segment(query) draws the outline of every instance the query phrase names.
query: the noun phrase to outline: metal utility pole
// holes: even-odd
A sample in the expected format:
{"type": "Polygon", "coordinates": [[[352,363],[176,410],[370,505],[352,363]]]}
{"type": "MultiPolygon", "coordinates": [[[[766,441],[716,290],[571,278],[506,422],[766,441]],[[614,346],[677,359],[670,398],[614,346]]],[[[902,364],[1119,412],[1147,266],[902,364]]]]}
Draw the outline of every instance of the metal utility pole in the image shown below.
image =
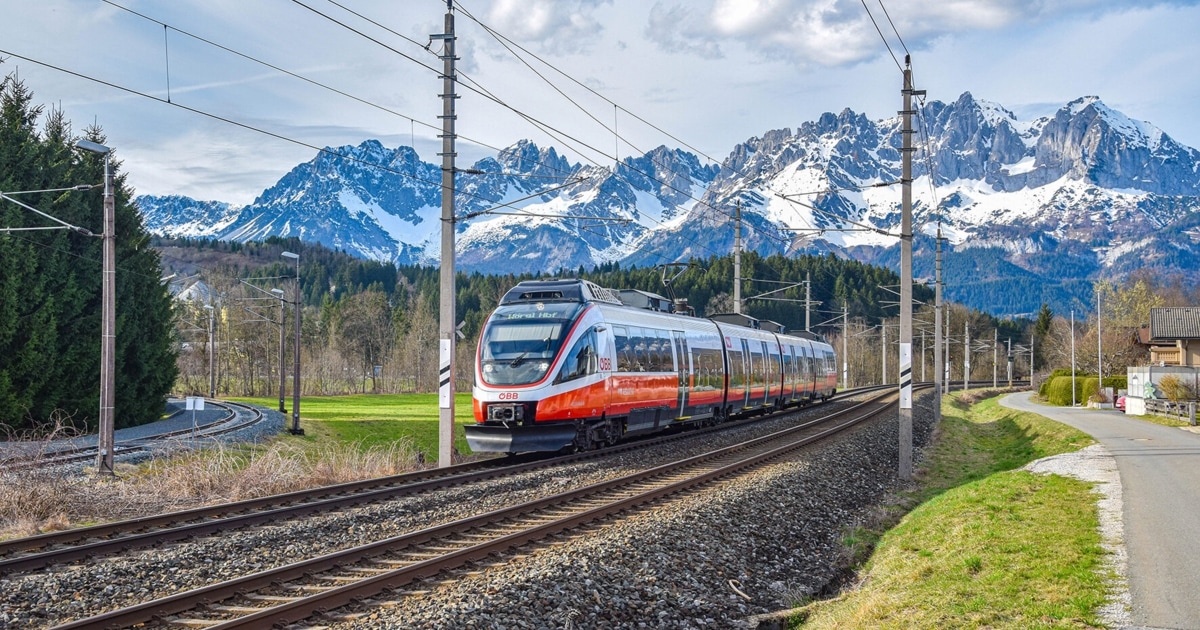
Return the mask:
{"type": "Polygon", "coordinates": [[[1104,391],[1102,367],[1102,361],[1103,357],[1102,350],[1101,305],[1102,296],[1099,285],[1097,283],[1097,332],[1098,354],[1098,364],[1097,368],[1098,374],[1098,382],[1101,394],[1101,399],[1097,402],[1103,402],[1104,396],[1104,391]]]}
{"type": "Polygon", "coordinates": [[[805,331],[810,332],[811,307],[812,303],[811,298],[811,272],[806,272],[806,279],[805,316],[805,331]]]}
{"type": "Polygon", "coordinates": [[[282,290],[278,289],[272,289],[272,293],[278,295],[280,316],[279,323],[279,413],[286,413],[285,402],[285,393],[286,383],[285,378],[286,372],[285,367],[285,302],[282,290]]]}
{"type": "Polygon", "coordinates": [[[993,350],[993,388],[997,388],[998,386],[998,329],[994,329],[993,350]]]}
{"type": "Polygon", "coordinates": [[[209,311],[208,316],[208,336],[209,346],[208,350],[209,368],[209,398],[215,398],[215,353],[216,349],[215,326],[215,308],[211,305],[205,305],[204,308],[209,311]]]}
{"type": "Polygon", "coordinates": [[[844,304],[843,309],[843,346],[842,355],[843,359],[842,374],[842,382],[843,388],[849,388],[848,373],[848,339],[849,335],[848,326],[848,305],[844,304]]]}
{"type": "Polygon", "coordinates": [[[1072,407],[1076,407],[1076,389],[1075,385],[1076,377],[1075,341],[1074,326],[1074,312],[1072,308],[1071,313],[1071,335],[1071,365],[1072,387],[1072,407]]]}
{"type": "Polygon", "coordinates": [[[969,325],[969,321],[964,321],[964,375],[963,392],[967,391],[969,382],[970,372],[970,346],[969,325]]]}
{"type": "Polygon", "coordinates": [[[882,363],[881,384],[886,384],[887,380],[886,376],[887,372],[887,353],[888,349],[887,336],[886,334],[887,328],[885,324],[881,323],[881,351],[882,363]]]}
{"type": "Polygon", "coordinates": [[[103,223],[102,346],[102,366],[105,370],[101,381],[99,463],[99,471],[103,474],[113,474],[115,441],[115,290],[115,184],[111,161],[111,150],[105,152],[105,188],[103,202],[103,223]]]}
{"type": "Polygon", "coordinates": [[[924,96],[924,91],[913,90],[910,56],[906,55],[903,75],[902,146],[901,150],[902,162],[901,186],[902,190],[901,269],[899,360],[899,382],[900,392],[899,415],[899,475],[902,480],[910,480],[912,476],[912,252],[912,155],[915,150],[912,141],[912,117],[915,112],[912,107],[912,96],[924,96]]]}
{"type": "Polygon", "coordinates": [[[925,329],[921,329],[921,337],[922,365],[921,363],[922,371],[922,380],[923,382],[927,381],[926,374],[926,333],[925,329]]]}
{"type": "Polygon", "coordinates": [[[97,468],[99,474],[113,474],[113,463],[115,436],[114,414],[115,398],[115,203],[114,177],[111,162],[111,148],[88,140],[81,140],[76,143],[77,148],[104,156],[105,163],[102,230],[102,288],[101,365],[99,411],[99,426],[97,468]]]}
{"type": "Polygon", "coordinates": [[[944,373],[945,391],[949,392],[951,388],[951,364],[950,343],[951,339],[950,328],[950,310],[948,305],[944,305],[946,311],[945,316],[945,360],[944,373]]]}
{"type": "Polygon", "coordinates": [[[453,446],[455,422],[455,321],[456,317],[455,266],[455,130],[456,72],[455,39],[453,8],[453,0],[447,0],[444,33],[431,35],[431,39],[443,39],[443,52],[439,57],[443,62],[443,92],[440,96],[443,101],[442,123],[442,169],[441,241],[439,355],[439,442],[438,467],[453,465],[453,446]]]}
{"type": "Polygon", "coordinates": [[[734,313],[740,314],[742,310],[741,285],[741,204],[739,199],[736,204],[735,225],[734,252],[734,313]]]}
{"type": "Polygon", "coordinates": [[[1031,333],[1030,348],[1030,370],[1029,379],[1030,387],[1033,388],[1034,382],[1034,369],[1035,371],[1034,361],[1035,335],[1031,333]]]}
{"type": "Polygon", "coordinates": [[[941,252],[942,236],[940,226],[936,235],[935,282],[935,308],[934,351],[934,402],[933,406],[935,422],[941,422],[941,400],[944,386],[948,377],[948,371],[944,380],[943,375],[943,356],[941,341],[943,333],[942,300],[942,257],[941,252]]]}
{"type": "Polygon", "coordinates": [[[1012,354],[1012,341],[1010,337],[1007,341],[1007,374],[1008,388],[1012,387],[1014,364],[1014,358],[1012,354]]]}
{"type": "Polygon", "coordinates": [[[303,435],[304,431],[300,426],[300,403],[301,381],[300,377],[301,329],[301,310],[302,296],[300,280],[300,254],[288,251],[283,251],[280,256],[296,260],[295,275],[294,314],[293,371],[293,395],[292,426],[288,433],[295,435],[303,435]]]}

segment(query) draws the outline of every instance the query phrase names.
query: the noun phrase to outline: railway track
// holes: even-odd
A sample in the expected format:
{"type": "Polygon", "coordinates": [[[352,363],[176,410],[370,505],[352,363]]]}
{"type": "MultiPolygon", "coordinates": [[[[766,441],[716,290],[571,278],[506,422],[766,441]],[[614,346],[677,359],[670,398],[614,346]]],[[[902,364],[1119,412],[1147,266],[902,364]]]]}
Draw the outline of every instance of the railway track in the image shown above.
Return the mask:
{"type": "MultiPolygon", "coordinates": [[[[119,554],[126,551],[157,546],[240,529],[245,529],[407,496],[588,460],[636,449],[642,449],[676,439],[678,435],[666,435],[649,439],[633,441],[605,449],[549,458],[537,455],[502,457],[372,479],[205,507],[4,541],[0,541],[0,576],[32,571],[59,564],[119,554]]],[[[739,427],[772,416],[763,416],[686,432],[692,436],[739,427]]],[[[845,399],[891,387],[884,386],[855,389],[838,394],[833,400],[845,399]]],[[[792,413],[797,409],[788,409],[778,414],[792,413]]]]}
{"type": "Polygon", "coordinates": [[[767,436],[594,485],[288,565],[58,626],[62,628],[114,628],[142,624],[222,628],[265,627],[290,623],[413,583],[534,541],[600,521],[683,492],[689,492],[773,460],[876,415],[894,406],[895,388],[823,419],[808,421],[767,436]]]}
{"type": "MultiPolygon", "coordinates": [[[[119,441],[114,444],[114,457],[155,450],[169,442],[194,438],[198,439],[215,437],[243,429],[262,421],[263,417],[261,410],[249,405],[225,401],[209,400],[208,405],[225,409],[227,414],[218,420],[196,429],[189,428],[161,433],[150,437],[119,441]]],[[[37,457],[6,466],[11,469],[56,466],[91,462],[97,458],[97,447],[89,445],[50,450],[37,457]]],[[[183,412],[177,411],[168,417],[173,417],[183,412]]]]}

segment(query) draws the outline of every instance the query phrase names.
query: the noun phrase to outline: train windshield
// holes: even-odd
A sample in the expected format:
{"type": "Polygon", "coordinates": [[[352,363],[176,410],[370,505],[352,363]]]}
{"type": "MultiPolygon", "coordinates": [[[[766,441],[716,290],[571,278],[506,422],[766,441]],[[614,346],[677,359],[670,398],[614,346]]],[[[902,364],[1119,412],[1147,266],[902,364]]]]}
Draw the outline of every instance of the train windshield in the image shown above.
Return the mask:
{"type": "Polygon", "coordinates": [[[489,320],[482,334],[480,344],[480,370],[484,381],[491,385],[525,385],[539,381],[546,375],[569,330],[569,326],[584,306],[579,303],[539,303],[535,304],[518,304],[499,307],[489,320]]]}

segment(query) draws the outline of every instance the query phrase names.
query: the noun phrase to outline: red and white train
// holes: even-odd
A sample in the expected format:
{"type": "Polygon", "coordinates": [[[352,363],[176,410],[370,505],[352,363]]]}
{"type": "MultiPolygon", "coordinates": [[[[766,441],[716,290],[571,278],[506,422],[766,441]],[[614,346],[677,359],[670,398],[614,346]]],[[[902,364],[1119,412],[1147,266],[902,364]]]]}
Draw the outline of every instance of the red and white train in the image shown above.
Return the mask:
{"type": "Polygon", "coordinates": [[[473,407],[476,423],[464,429],[472,451],[508,453],[598,448],[629,436],[689,425],[700,425],[830,398],[836,391],[836,360],[832,347],[824,341],[652,309],[667,306],[665,298],[637,292],[615,292],[579,279],[522,282],[508,292],[483,327],[477,352],[473,407]],[[646,307],[629,306],[621,300],[626,293],[642,299],[646,307]]]}

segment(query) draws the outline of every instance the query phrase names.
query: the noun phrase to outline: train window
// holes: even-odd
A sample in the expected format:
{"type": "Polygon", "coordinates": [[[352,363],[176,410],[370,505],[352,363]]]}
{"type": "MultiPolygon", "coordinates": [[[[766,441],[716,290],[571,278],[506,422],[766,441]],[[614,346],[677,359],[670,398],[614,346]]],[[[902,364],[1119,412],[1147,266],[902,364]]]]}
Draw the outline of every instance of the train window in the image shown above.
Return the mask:
{"type": "Polygon", "coordinates": [[[633,365],[631,371],[642,372],[647,371],[647,346],[646,339],[641,328],[630,328],[630,342],[632,346],[633,358],[633,365]]]}
{"type": "Polygon", "coordinates": [[[521,385],[535,382],[546,376],[553,358],[558,353],[567,321],[558,320],[541,322],[524,319],[502,319],[494,318],[486,324],[480,345],[481,353],[481,369],[484,381],[493,385],[521,385]]]}
{"type": "Polygon", "coordinates": [[[707,390],[715,390],[723,387],[722,377],[723,371],[721,367],[721,356],[719,351],[711,349],[692,350],[700,367],[700,371],[696,381],[697,387],[707,390]]]}
{"type": "Polygon", "coordinates": [[[660,352],[660,371],[681,371],[684,369],[682,363],[684,359],[680,357],[681,365],[677,369],[674,362],[673,341],[670,332],[659,330],[656,333],[658,337],[658,344],[660,352]]]}
{"type": "Polygon", "coordinates": [[[764,358],[760,350],[757,352],[752,349],[750,355],[751,362],[749,378],[750,384],[756,386],[763,385],[765,381],[764,379],[765,371],[764,358]]]}
{"type": "Polygon", "coordinates": [[[745,369],[743,359],[743,352],[735,350],[729,350],[728,355],[730,363],[730,387],[739,389],[745,387],[745,369]]]}
{"type": "Polygon", "coordinates": [[[648,346],[647,351],[647,371],[656,372],[663,371],[663,354],[660,340],[655,336],[650,336],[655,334],[655,331],[648,331],[647,342],[648,346]]]}
{"type": "Polygon", "coordinates": [[[616,351],[618,372],[629,372],[634,371],[635,360],[633,350],[633,345],[625,327],[614,327],[614,343],[616,351]]]}
{"type": "Polygon", "coordinates": [[[580,338],[572,349],[568,352],[559,376],[559,381],[567,381],[596,373],[598,369],[598,357],[596,353],[596,338],[594,332],[588,332],[580,338]]]}

